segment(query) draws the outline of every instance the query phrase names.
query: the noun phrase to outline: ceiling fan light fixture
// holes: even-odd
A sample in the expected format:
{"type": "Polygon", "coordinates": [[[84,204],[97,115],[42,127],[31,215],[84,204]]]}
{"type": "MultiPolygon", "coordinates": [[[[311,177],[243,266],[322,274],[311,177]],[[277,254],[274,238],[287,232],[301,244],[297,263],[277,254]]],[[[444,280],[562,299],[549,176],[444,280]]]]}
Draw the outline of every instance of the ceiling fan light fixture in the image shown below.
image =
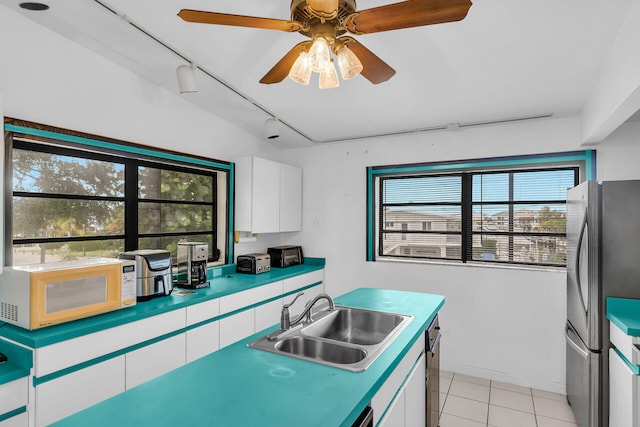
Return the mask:
{"type": "Polygon", "coordinates": [[[345,45],[337,52],[338,65],[343,79],[347,80],[355,77],[360,74],[363,69],[363,65],[355,54],[345,45]]]}
{"type": "Polygon", "coordinates": [[[333,63],[330,61],[326,63],[324,70],[320,72],[319,81],[319,89],[329,89],[339,87],[339,82],[337,72],[333,63]]]}
{"type": "Polygon", "coordinates": [[[304,85],[308,85],[310,81],[313,67],[312,61],[310,55],[306,52],[301,52],[300,54],[294,63],[288,75],[289,78],[297,83],[304,85]]]}
{"type": "Polygon", "coordinates": [[[313,67],[313,71],[318,73],[322,73],[325,68],[327,63],[331,62],[330,52],[327,40],[323,37],[316,37],[309,51],[309,55],[311,59],[313,67]]]}

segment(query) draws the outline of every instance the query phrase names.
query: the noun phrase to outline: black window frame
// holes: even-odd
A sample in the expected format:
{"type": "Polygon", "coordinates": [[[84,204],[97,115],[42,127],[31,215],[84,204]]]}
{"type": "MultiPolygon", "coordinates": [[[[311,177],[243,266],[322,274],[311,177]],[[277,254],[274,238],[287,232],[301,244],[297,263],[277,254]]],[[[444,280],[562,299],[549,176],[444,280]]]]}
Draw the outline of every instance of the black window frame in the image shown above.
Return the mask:
{"type": "Polygon", "coordinates": [[[184,154],[162,149],[151,148],[137,144],[7,118],[5,122],[5,158],[4,171],[5,187],[4,210],[5,214],[4,265],[11,266],[13,262],[13,245],[81,241],[110,240],[123,240],[125,251],[139,249],[138,244],[140,238],[168,237],[210,236],[212,244],[209,251],[209,262],[232,263],[233,257],[233,245],[231,240],[233,199],[232,195],[233,181],[233,164],[184,154]],[[48,193],[13,192],[12,152],[14,148],[18,149],[115,163],[124,165],[125,184],[123,197],[48,193]],[[124,203],[124,233],[93,236],[51,237],[37,238],[13,238],[12,222],[13,208],[13,200],[15,196],[22,197],[110,201],[124,203]],[[211,177],[211,201],[206,202],[170,199],[139,198],[138,185],[138,172],[140,167],[146,167],[202,175],[211,177]],[[211,225],[207,231],[191,231],[144,233],[138,229],[138,219],[139,203],[177,203],[187,205],[211,206],[211,225]],[[218,230],[219,211],[218,200],[219,187],[217,180],[220,172],[226,173],[226,219],[227,229],[218,230]],[[222,236],[224,232],[224,257],[219,261],[218,257],[221,252],[216,246],[222,236]],[[83,142],[99,142],[100,148],[72,141],[76,139],[83,142]],[[132,155],[128,150],[145,153],[132,155]],[[221,167],[210,166],[209,164],[221,165],[221,167]],[[26,132],[16,131],[18,128],[26,132]],[[123,146],[126,150],[119,150],[123,146]]]}
{"type": "Polygon", "coordinates": [[[595,150],[587,150],[578,152],[559,153],[531,156],[516,156],[501,158],[463,160],[452,162],[441,162],[401,165],[367,167],[367,261],[375,261],[379,258],[386,260],[426,260],[457,263],[504,264],[538,267],[564,267],[567,263],[556,260],[548,262],[528,262],[514,259],[513,242],[518,237],[566,238],[566,233],[546,231],[518,231],[514,229],[514,216],[518,205],[551,205],[566,204],[566,199],[556,200],[515,200],[513,193],[513,174],[543,171],[569,170],[573,172],[574,185],[595,177],[595,150]],[[385,181],[420,177],[460,177],[460,202],[384,203],[384,193],[385,181]],[[410,212],[413,207],[437,206],[460,207],[460,230],[424,230],[424,223],[419,229],[399,230],[385,227],[392,220],[384,215],[385,209],[406,207],[410,212]],[[384,253],[385,236],[402,233],[402,237],[410,234],[451,236],[460,236],[460,255],[429,256],[422,254],[404,255],[405,251],[396,254],[384,253]],[[510,192],[508,200],[491,200],[473,201],[473,182],[474,176],[493,174],[510,174],[510,192]],[[474,229],[474,206],[487,206],[508,205],[508,231],[474,229]],[[474,259],[473,241],[479,236],[505,236],[508,242],[508,259],[474,259]]]}

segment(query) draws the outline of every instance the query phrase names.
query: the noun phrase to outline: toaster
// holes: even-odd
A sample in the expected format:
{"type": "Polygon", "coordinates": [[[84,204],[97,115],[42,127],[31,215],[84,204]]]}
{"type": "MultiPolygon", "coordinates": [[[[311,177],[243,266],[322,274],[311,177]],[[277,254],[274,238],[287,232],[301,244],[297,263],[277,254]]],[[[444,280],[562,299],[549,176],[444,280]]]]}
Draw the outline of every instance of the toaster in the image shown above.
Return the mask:
{"type": "Polygon", "coordinates": [[[301,246],[296,246],[291,245],[287,246],[269,247],[267,251],[271,258],[271,267],[283,268],[303,264],[304,262],[303,252],[301,246]]]}
{"type": "Polygon", "coordinates": [[[271,269],[270,255],[263,253],[251,253],[253,254],[238,255],[236,261],[236,271],[239,273],[253,274],[257,274],[267,272],[271,269]]]}

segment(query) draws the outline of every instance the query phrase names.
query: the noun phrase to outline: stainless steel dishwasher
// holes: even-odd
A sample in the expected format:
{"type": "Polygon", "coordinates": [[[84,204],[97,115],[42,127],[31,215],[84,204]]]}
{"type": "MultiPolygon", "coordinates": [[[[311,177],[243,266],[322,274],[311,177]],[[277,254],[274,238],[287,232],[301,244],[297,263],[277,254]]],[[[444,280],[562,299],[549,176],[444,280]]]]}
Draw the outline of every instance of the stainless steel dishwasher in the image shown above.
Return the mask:
{"type": "Polygon", "coordinates": [[[439,358],[440,350],[439,345],[441,337],[438,317],[437,314],[425,333],[426,347],[426,427],[439,427],[439,358]]]}

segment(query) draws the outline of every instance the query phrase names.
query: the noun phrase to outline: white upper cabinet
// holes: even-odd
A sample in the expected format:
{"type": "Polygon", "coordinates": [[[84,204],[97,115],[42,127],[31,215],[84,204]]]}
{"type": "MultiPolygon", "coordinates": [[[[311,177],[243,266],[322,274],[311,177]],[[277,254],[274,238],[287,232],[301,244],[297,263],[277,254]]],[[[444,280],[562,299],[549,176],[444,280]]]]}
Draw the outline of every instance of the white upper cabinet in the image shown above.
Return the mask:
{"type": "Polygon", "coordinates": [[[269,233],[301,230],[302,176],[302,170],[296,167],[261,158],[251,156],[237,159],[235,163],[235,201],[236,207],[235,224],[235,230],[256,233],[269,233]]]}

